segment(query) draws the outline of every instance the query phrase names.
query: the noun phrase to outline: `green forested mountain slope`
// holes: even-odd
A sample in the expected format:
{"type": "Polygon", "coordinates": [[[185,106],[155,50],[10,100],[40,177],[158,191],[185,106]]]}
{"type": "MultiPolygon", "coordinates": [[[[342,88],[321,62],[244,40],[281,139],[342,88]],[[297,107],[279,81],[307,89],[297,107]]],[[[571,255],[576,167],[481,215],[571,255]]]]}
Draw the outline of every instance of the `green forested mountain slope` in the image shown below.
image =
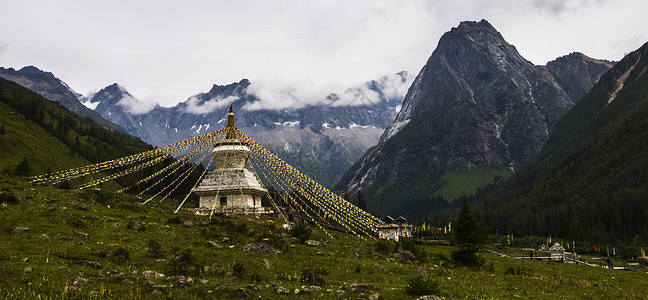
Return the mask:
{"type": "Polygon", "coordinates": [[[108,160],[151,149],[151,147],[140,140],[100,125],[89,119],[80,117],[60,105],[45,98],[13,82],[0,78],[0,172],[22,175],[32,175],[80,166],[92,162],[98,162],[108,160]],[[24,173],[24,160],[29,167],[24,173]],[[22,163],[22,167],[16,170],[17,166],[22,163]]]}
{"type": "Polygon", "coordinates": [[[648,245],[648,173],[648,72],[648,43],[631,53],[606,73],[592,89],[556,126],[545,147],[528,168],[517,176],[511,186],[501,189],[487,197],[478,213],[479,217],[493,229],[497,228],[518,234],[532,234],[551,235],[574,239],[583,239],[593,242],[611,242],[641,245],[648,245]]]}
{"type": "Polygon", "coordinates": [[[23,170],[14,170],[25,158],[28,162],[29,169],[27,174],[38,174],[50,171],[62,169],[89,164],[89,161],[81,157],[75,156],[70,154],[70,148],[57,139],[51,136],[43,128],[32,122],[23,115],[16,112],[5,104],[0,103],[0,143],[0,172],[21,174],[23,170]]]}

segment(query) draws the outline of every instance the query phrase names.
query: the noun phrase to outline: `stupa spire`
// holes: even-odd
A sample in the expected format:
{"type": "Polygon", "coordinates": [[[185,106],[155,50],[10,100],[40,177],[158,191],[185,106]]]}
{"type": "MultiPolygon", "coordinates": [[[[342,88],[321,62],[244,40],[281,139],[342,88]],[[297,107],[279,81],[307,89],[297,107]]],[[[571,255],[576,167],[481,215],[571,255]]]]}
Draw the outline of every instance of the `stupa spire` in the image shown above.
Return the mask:
{"type": "Polygon", "coordinates": [[[234,139],[236,135],[235,134],[235,130],[236,130],[235,126],[233,109],[232,104],[230,104],[227,122],[226,133],[226,139],[234,139]]]}

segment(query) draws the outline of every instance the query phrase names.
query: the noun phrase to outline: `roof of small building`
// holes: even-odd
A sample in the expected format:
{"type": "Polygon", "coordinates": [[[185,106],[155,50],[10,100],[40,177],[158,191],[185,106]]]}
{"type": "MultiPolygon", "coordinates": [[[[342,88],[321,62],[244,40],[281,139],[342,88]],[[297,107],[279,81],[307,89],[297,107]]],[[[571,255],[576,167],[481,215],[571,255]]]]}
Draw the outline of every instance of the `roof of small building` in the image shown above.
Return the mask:
{"type": "Polygon", "coordinates": [[[403,216],[399,216],[395,221],[398,223],[407,223],[406,217],[405,219],[403,216]]]}

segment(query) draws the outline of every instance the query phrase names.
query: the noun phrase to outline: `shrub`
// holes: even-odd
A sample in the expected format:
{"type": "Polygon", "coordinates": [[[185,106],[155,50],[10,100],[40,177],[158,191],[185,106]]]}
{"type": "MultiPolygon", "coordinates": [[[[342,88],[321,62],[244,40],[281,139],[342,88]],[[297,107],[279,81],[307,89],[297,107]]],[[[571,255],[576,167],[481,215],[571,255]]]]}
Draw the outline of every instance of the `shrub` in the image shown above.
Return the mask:
{"type": "Polygon", "coordinates": [[[0,202],[10,204],[18,204],[20,201],[15,195],[13,192],[6,190],[2,190],[4,191],[0,191],[0,202]]]}
{"type": "Polygon", "coordinates": [[[194,257],[190,249],[185,249],[182,253],[171,260],[169,273],[176,275],[195,275],[199,269],[194,257]]]}
{"type": "Polygon", "coordinates": [[[236,277],[240,279],[244,276],[246,271],[244,265],[241,263],[237,262],[233,265],[232,269],[233,273],[232,273],[234,277],[236,277]]]}
{"type": "Polygon", "coordinates": [[[303,243],[307,240],[310,239],[312,232],[311,228],[305,223],[303,222],[297,222],[292,226],[291,235],[296,238],[301,242],[299,243],[303,243]]]}
{"type": "Polygon", "coordinates": [[[375,246],[375,250],[378,252],[386,255],[392,253],[396,251],[398,247],[398,245],[393,242],[386,240],[381,239],[376,242],[375,246]]]}
{"type": "Polygon", "coordinates": [[[440,293],[439,285],[438,281],[433,279],[430,277],[425,277],[419,274],[415,276],[408,279],[407,284],[405,288],[406,293],[410,295],[420,296],[421,295],[431,295],[440,293]]]}
{"type": "Polygon", "coordinates": [[[161,258],[165,257],[165,253],[161,249],[161,245],[158,241],[154,240],[150,240],[148,244],[148,252],[147,256],[153,258],[161,258]]]}
{"type": "Polygon", "coordinates": [[[171,218],[167,220],[167,223],[170,224],[182,224],[182,219],[178,216],[171,218]]]}
{"type": "Polygon", "coordinates": [[[130,256],[130,254],[128,250],[122,247],[120,247],[114,251],[112,256],[112,260],[119,263],[122,262],[129,260],[130,256]]]}
{"type": "Polygon", "coordinates": [[[476,253],[470,250],[464,249],[459,249],[452,252],[451,255],[452,260],[458,265],[469,266],[478,266],[482,264],[481,260],[480,259],[476,254],[476,253]]]}

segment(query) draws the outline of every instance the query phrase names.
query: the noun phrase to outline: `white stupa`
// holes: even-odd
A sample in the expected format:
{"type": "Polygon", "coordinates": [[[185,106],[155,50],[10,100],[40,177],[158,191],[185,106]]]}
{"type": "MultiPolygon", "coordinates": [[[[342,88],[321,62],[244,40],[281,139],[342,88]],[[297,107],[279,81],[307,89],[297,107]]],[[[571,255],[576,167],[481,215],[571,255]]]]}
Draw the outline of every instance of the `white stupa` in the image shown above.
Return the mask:
{"type": "Polygon", "coordinates": [[[261,202],[262,197],[267,194],[267,190],[263,188],[254,174],[247,167],[248,161],[251,151],[246,145],[236,138],[233,112],[231,104],[228,115],[225,140],[215,144],[212,149],[213,161],[216,169],[208,172],[200,184],[192,190],[200,199],[200,209],[211,209],[215,203],[216,210],[228,212],[243,212],[256,211],[262,207],[261,202]]]}

